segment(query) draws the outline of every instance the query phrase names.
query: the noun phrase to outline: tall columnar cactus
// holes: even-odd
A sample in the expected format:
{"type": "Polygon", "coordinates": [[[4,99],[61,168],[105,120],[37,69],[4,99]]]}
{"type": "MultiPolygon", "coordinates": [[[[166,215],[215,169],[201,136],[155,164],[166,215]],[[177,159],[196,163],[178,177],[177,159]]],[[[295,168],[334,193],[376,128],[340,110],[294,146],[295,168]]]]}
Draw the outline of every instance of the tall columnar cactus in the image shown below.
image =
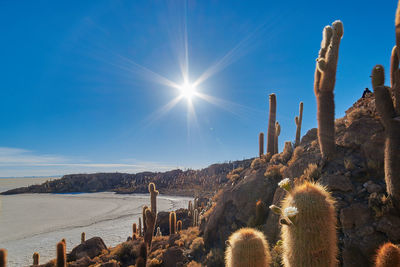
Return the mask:
{"type": "Polygon", "coordinates": [[[375,258],[375,267],[385,267],[400,266],[400,248],[390,242],[384,244],[378,249],[377,254],[375,258]]]}
{"type": "Polygon", "coordinates": [[[57,267],[65,267],[67,266],[66,261],[66,246],[64,242],[62,241],[57,244],[57,257],[56,261],[57,267]]]}
{"type": "Polygon", "coordinates": [[[149,186],[149,190],[151,197],[151,211],[156,214],[157,214],[157,196],[159,193],[156,189],[156,188],[154,183],[150,183],[149,186]]]}
{"type": "Polygon", "coordinates": [[[299,116],[298,116],[295,117],[296,129],[295,148],[296,147],[300,144],[301,132],[302,121],[303,113],[303,102],[300,102],[299,107],[299,116]]]}
{"type": "Polygon", "coordinates": [[[86,238],[85,233],[86,232],[82,232],[81,235],[81,243],[84,243],[86,238]]]}
{"type": "Polygon", "coordinates": [[[142,242],[139,247],[139,253],[138,251],[139,256],[136,261],[136,267],[146,267],[147,257],[147,247],[145,243],[143,242],[142,242]]]}
{"type": "Polygon", "coordinates": [[[32,257],[33,257],[33,264],[34,266],[39,265],[40,257],[39,253],[35,252],[32,257]]]}
{"type": "Polygon", "coordinates": [[[389,196],[391,198],[394,205],[397,209],[400,209],[400,130],[400,113],[397,113],[390,93],[390,88],[384,86],[384,68],[380,64],[374,67],[371,75],[375,98],[376,107],[381,119],[381,121],[385,129],[385,144],[384,159],[386,188],[389,196]]]}
{"type": "Polygon", "coordinates": [[[191,199],[188,203],[188,208],[189,212],[193,212],[193,205],[191,199]]]}
{"type": "Polygon", "coordinates": [[[150,250],[151,247],[152,239],[154,233],[156,220],[156,214],[154,214],[148,207],[145,212],[146,222],[146,230],[144,234],[144,240],[150,250]]]}
{"type": "Polygon", "coordinates": [[[268,124],[267,141],[267,153],[270,153],[271,155],[275,154],[275,138],[276,128],[275,124],[276,118],[276,95],[274,94],[270,94],[269,97],[269,120],[268,124]]]}
{"type": "Polygon", "coordinates": [[[314,267],[330,267],[337,266],[337,255],[338,249],[337,245],[336,224],[336,213],[334,205],[335,203],[330,193],[326,191],[324,187],[315,183],[306,182],[292,189],[288,188],[289,192],[283,201],[282,206],[282,217],[281,221],[282,225],[283,257],[283,262],[285,267],[301,266],[314,267]]]}
{"type": "Polygon", "coordinates": [[[193,216],[193,226],[198,226],[199,222],[199,216],[198,209],[194,209],[193,216]]]}
{"type": "Polygon", "coordinates": [[[277,123],[276,121],[275,126],[275,135],[274,148],[275,154],[279,153],[278,142],[279,141],[278,138],[281,132],[281,127],[278,121],[277,123]]]}
{"type": "Polygon", "coordinates": [[[132,226],[132,239],[136,239],[137,231],[137,227],[136,223],[133,223],[132,226]]]}
{"type": "Polygon", "coordinates": [[[261,158],[264,154],[264,134],[265,133],[261,132],[259,134],[259,157],[261,158]]]}
{"type": "Polygon", "coordinates": [[[173,211],[172,210],[169,214],[169,225],[170,235],[176,234],[176,213],[173,211]]]}
{"type": "Polygon", "coordinates": [[[4,249],[0,249],[0,267],[6,267],[7,263],[7,251],[4,249]]]}
{"type": "Polygon", "coordinates": [[[271,263],[271,259],[268,242],[262,232],[251,228],[243,228],[238,230],[230,236],[227,242],[227,246],[225,254],[225,267],[258,267],[263,266],[268,267],[271,263]]]}
{"type": "Polygon", "coordinates": [[[145,205],[145,207],[144,205],[142,210],[143,222],[143,235],[146,233],[147,229],[146,218],[146,214],[145,214],[147,209],[149,208],[145,205]]]}
{"type": "Polygon", "coordinates": [[[335,133],[334,118],[335,114],[334,97],[334,93],[333,93],[335,85],[340,42],[343,35],[343,25],[341,21],[336,21],[330,26],[325,26],[323,33],[323,38],[316,64],[314,86],[314,91],[317,101],[318,136],[321,152],[324,158],[327,159],[331,158],[335,152],[335,133]]]}
{"type": "Polygon", "coordinates": [[[142,236],[142,224],[141,219],[139,216],[138,230],[139,237],[140,236],[142,236]]]}
{"type": "Polygon", "coordinates": [[[178,232],[182,231],[182,222],[183,221],[179,220],[177,222],[177,232],[180,233],[178,232]]]}

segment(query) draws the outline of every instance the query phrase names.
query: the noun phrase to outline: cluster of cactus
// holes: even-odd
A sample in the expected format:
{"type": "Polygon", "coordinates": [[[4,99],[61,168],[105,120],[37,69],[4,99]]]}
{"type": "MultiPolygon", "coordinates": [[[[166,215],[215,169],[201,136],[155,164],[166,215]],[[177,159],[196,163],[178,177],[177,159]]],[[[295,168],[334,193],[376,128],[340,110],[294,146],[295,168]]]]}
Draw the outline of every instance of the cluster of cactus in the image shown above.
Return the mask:
{"type": "Polygon", "coordinates": [[[295,118],[295,122],[297,127],[296,128],[296,133],[295,142],[294,146],[296,147],[300,144],[301,130],[302,123],[303,111],[303,102],[300,102],[299,107],[299,116],[296,116],[295,118]]]}
{"type": "Polygon", "coordinates": [[[375,266],[378,267],[385,267],[400,266],[400,248],[390,242],[384,244],[379,248],[375,258],[375,266]]]}
{"type": "Polygon", "coordinates": [[[336,74],[338,59],[340,42],[343,35],[343,25],[341,21],[336,21],[330,26],[325,26],[323,33],[323,38],[316,64],[314,86],[314,91],[317,102],[318,136],[321,152],[324,158],[327,159],[331,158],[335,152],[335,133],[334,118],[335,114],[334,97],[334,90],[336,78],[336,74]]]}
{"type": "Polygon", "coordinates": [[[267,143],[267,153],[269,153],[272,155],[276,154],[275,153],[275,144],[276,124],[275,126],[276,118],[276,95],[274,94],[270,94],[269,97],[269,120],[268,124],[267,143]]]}
{"type": "Polygon", "coordinates": [[[175,211],[171,211],[169,214],[169,229],[170,235],[176,234],[176,215],[175,211]]]}
{"type": "Polygon", "coordinates": [[[384,159],[385,179],[387,192],[394,206],[398,209],[400,209],[400,128],[400,71],[399,67],[400,51],[400,10],[398,6],[396,14],[395,24],[396,28],[396,46],[393,48],[391,58],[391,88],[385,86],[384,68],[380,65],[376,65],[373,69],[371,77],[375,96],[376,109],[380,116],[383,125],[385,129],[385,146],[384,159]]]}
{"type": "Polygon", "coordinates": [[[268,243],[263,233],[257,230],[250,228],[243,228],[238,230],[230,236],[227,242],[227,248],[225,254],[225,267],[258,267],[262,266],[266,267],[271,265],[271,258],[268,243]]]}
{"type": "Polygon", "coordinates": [[[307,181],[302,184],[296,186],[292,189],[290,181],[287,177],[279,183],[280,186],[288,192],[282,203],[282,208],[273,205],[269,208],[274,212],[281,215],[280,221],[282,225],[281,232],[283,244],[283,260],[284,266],[332,267],[337,265],[337,252],[338,254],[336,227],[336,220],[335,201],[327,190],[322,186],[316,183],[312,183],[307,181]]]}

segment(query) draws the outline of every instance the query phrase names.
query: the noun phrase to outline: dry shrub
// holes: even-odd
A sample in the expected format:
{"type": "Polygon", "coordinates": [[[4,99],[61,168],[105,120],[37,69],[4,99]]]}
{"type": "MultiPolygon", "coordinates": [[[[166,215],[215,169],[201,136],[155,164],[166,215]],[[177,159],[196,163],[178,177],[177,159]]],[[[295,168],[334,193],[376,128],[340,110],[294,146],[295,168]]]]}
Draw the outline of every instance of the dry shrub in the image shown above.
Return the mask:
{"type": "Polygon", "coordinates": [[[288,161],[288,166],[291,166],[294,162],[298,160],[304,152],[304,147],[300,146],[297,146],[294,151],[293,154],[293,155],[289,162],[288,161]]]}
{"type": "Polygon", "coordinates": [[[199,267],[203,266],[199,263],[195,261],[192,261],[190,262],[185,266],[190,267],[199,267]]]}
{"type": "Polygon", "coordinates": [[[205,252],[204,241],[202,237],[199,237],[195,238],[190,246],[191,254],[196,258],[200,258],[204,253],[205,252]]]}
{"type": "Polygon", "coordinates": [[[318,164],[312,163],[310,163],[306,169],[305,169],[303,174],[304,178],[305,179],[309,181],[317,181],[321,176],[321,171],[317,165],[318,164]]]}
{"type": "Polygon", "coordinates": [[[280,170],[284,166],[281,164],[277,165],[271,165],[269,166],[264,174],[265,177],[269,179],[282,179],[282,175],[280,170]]]}
{"type": "Polygon", "coordinates": [[[188,227],[190,228],[181,231],[180,234],[180,239],[178,240],[182,241],[185,247],[189,248],[194,240],[199,237],[199,231],[198,227],[188,227]]]}
{"type": "Polygon", "coordinates": [[[347,114],[346,119],[347,117],[346,125],[347,127],[354,122],[354,121],[359,119],[363,117],[372,117],[372,115],[367,109],[360,107],[362,108],[356,108],[352,110],[347,114]]]}
{"type": "Polygon", "coordinates": [[[318,146],[318,140],[313,140],[310,145],[311,145],[312,148],[317,148],[318,146]]]}
{"type": "Polygon", "coordinates": [[[278,241],[277,241],[276,245],[272,248],[271,253],[271,257],[272,261],[271,263],[271,267],[282,267],[282,258],[283,248],[282,246],[283,244],[281,240],[280,240],[278,241]]]}
{"type": "Polygon", "coordinates": [[[161,267],[162,265],[162,261],[156,258],[154,258],[147,261],[147,267],[161,267]]]}
{"type": "Polygon", "coordinates": [[[264,163],[262,159],[260,158],[256,158],[252,161],[251,166],[251,168],[255,170],[257,170],[261,168],[264,163]]]}
{"type": "Polygon", "coordinates": [[[233,170],[227,174],[227,178],[231,181],[234,182],[240,178],[240,176],[241,172],[245,169],[242,167],[238,167],[240,168],[237,168],[233,170]]]}

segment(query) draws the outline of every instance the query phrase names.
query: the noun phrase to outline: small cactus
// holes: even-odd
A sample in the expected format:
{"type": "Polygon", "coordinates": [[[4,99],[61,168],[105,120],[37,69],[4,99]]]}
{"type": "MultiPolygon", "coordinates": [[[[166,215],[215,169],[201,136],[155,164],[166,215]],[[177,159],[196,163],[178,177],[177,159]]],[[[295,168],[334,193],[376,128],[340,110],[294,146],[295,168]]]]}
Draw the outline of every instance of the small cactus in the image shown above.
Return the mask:
{"type": "Polygon", "coordinates": [[[81,235],[81,243],[84,243],[86,238],[85,236],[85,232],[82,232],[81,235]]]}
{"type": "Polygon", "coordinates": [[[7,250],[3,249],[0,249],[0,267],[6,267],[7,265],[7,250]]]}
{"type": "Polygon", "coordinates": [[[145,216],[146,210],[149,208],[146,206],[147,205],[143,206],[142,212],[143,220],[143,235],[145,234],[147,230],[146,219],[146,214],[145,216]]]}
{"type": "Polygon", "coordinates": [[[259,199],[256,203],[256,211],[255,226],[259,226],[264,224],[266,220],[267,210],[267,208],[264,202],[260,200],[259,199]]]}
{"type": "Polygon", "coordinates": [[[172,210],[169,214],[169,223],[170,235],[176,234],[176,213],[173,211],[172,210]]]}
{"type": "Polygon", "coordinates": [[[265,133],[261,132],[259,134],[259,157],[261,158],[264,154],[264,134],[265,133]]]}
{"type": "Polygon", "coordinates": [[[34,266],[39,265],[40,257],[39,253],[35,252],[33,255],[33,264],[34,266]]]}
{"type": "Polygon", "coordinates": [[[157,196],[159,193],[156,189],[156,188],[154,183],[150,183],[149,186],[149,190],[151,197],[151,211],[156,214],[157,214],[157,196]]]}
{"type": "Polygon", "coordinates": [[[276,127],[275,123],[276,119],[276,95],[274,94],[270,94],[269,97],[269,121],[268,125],[267,142],[267,153],[271,153],[271,155],[275,155],[275,139],[276,127]]]}
{"type": "Polygon", "coordinates": [[[191,199],[188,203],[188,210],[189,212],[193,212],[193,205],[191,199]]]}
{"type": "Polygon", "coordinates": [[[314,91],[317,101],[318,136],[318,138],[322,155],[325,159],[331,158],[335,152],[335,133],[334,118],[335,114],[334,97],[334,90],[336,78],[336,73],[339,54],[339,48],[341,39],[343,35],[343,25],[341,21],[336,21],[330,26],[325,26],[323,33],[323,38],[317,61],[315,70],[314,91]]]}
{"type": "Polygon", "coordinates": [[[137,227],[136,223],[133,223],[132,226],[132,237],[135,237],[137,234],[137,227]]]}
{"type": "Polygon", "coordinates": [[[295,122],[297,127],[296,128],[296,135],[295,142],[294,146],[296,147],[300,144],[301,132],[302,121],[303,113],[303,102],[300,102],[299,107],[299,116],[296,116],[295,118],[295,122]]]}
{"type": "Polygon", "coordinates": [[[157,227],[156,237],[157,236],[159,237],[163,235],[162,234],[160,227],[157,227]]]}
{"type": "Polygon", "coordinates": [[[179,220],[177,222],[177,232],[180,233],[178,232],[182,231],[182,222],[183,221],[179,220]]]}
{"type": "Polygon", "coordinates": [[[62,241],[57,244],[57,257],[56,261],[57,265],[55,266],[60,267],[66,267],[66,247],[65,242],[62,241]]]}
{"type": "Polygon", "coordinates": [[[276,122],[275,125],[275,135],[274,148],[275,154],[279,153],[279,149],[278,145],[279,139],[278,141],[279,134],[280,136],[281,128],[279,122],[276,122]]]}
{"type": "Polygon", "coordinates": [[[315,183],[306,182],[291,189],[283,201],[282,208],[276,210],[283,215],[281,221],[282,226],[283,256],[283,260],[284,266],[332,267],[337,265],[337,255],[338,249],[337,245],[336,224],[336,213],[334,205],[334,200],[330,194],[323,186],[315,183]]]}
{"type": "Polygon", "coordinates": [[[139,217],[138,232],[139,236],[142,236],[142,225],[141,218],[139,217]]]}
{"type": "Polygon", "coordinates": [[[384,244],[378,249],[377,254],[375,258],[375,267],[389,267],[400,266],[400,248],[390,242],[384,244]]]}
{"type": "Polygon", "coordinates": [[[238,230],[230,236],[227,242],[227,248],[225,254],[225,261],[226,267],[259,267],[263,266],[268,267],[271,263],[271,258],[269,250],[269,246],[267,241],[263,233],[257,230],[250,228],[243,228],[238,230]]]}

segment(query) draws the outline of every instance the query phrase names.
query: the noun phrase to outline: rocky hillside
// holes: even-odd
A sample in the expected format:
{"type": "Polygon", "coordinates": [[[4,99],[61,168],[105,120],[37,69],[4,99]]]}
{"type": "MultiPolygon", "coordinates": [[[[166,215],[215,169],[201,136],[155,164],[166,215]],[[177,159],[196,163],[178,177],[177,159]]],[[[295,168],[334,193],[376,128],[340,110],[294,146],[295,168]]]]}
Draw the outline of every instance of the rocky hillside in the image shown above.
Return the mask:
{"type": "Polygon", "coordinates": [[[317,137],[317,129],[311,129],[302,139],[300,144],[293,152],[289,149],[269,159],[265,157],[255,159],[249,168],[237,170],[234,181],[227,183],[214,199],[215,206],[204,216],[201,226],[201,230],[207,249],[217,249],[222,253],[225,248],[225,242],[232,233],[239,228],[247,226],[256,227],[265,233],[269,242],[273,246],[280,238],[279,216],[271,212],[267,207],[273,204],[278,206],[285,195],[285,191],[276,185],[280,180],[287,177],[296,182],[304,180],[312,180],[317,181],[328,187],[336,201],[340,253],[339,257],[343,266],[372,266],[372,261],[376,251],[381,244],[387,241],[400,242],[400,218],[391,208],[386,199],[383,164],[384,154],[384,132],[375,108],[375,99],[372,93],[355,103],[346,113],[345,117],[335,120],[337,154],[331,161],[322,160],[317,137]],[[259,199],[263,202],[265,213],[260,219],[256,217],[256,203],[259,199]]]}
{"type": "Polygon", "coordinates": [[[237,161],[226,163],[209,165],[209,167],[199,170],[191,170],[183,171],[179,169],[165,172],[144,172],[135,174],[117,173],[74,174],[64,176],[60,179],[48,181],[40,185],[34,185],[27,187],[19,188],[3,192],[4,195],[26,193],[59,193],[82,192],[94,192],[111,191],[119,193],[148,193],[147,187],[150,182],[154,182],[157,186],[158,190],[163,194],[167,194],[191,196],[209,196],[214,194],[216,190],[227,181],[226,175],[233,169],[238,167],[249,168],[252,159],[237,161]]]}

